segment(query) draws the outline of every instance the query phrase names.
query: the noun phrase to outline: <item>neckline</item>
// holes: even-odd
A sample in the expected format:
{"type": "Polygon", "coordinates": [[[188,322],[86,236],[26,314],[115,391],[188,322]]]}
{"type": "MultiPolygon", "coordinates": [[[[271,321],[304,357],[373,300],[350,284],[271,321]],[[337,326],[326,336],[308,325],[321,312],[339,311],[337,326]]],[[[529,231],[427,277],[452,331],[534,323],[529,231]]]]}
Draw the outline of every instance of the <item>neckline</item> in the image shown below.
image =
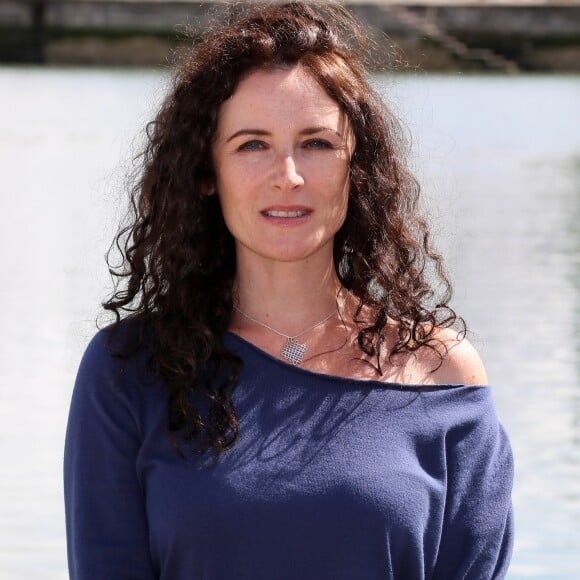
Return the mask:
{"type": "Polygon", "coordinates": [[[253,343],[247,340],[234,332],[227,330],[226,335],[269,363],[279,367],[283,369],[287,372],[294,372],[303,376],[311,380],[323,380],[327,382],[344,383],[361,387],[387,389],[400,391],[423,392],[433,392],[464,388],[486,388],[490,385],[466,384],[455,383],[443,384],[400,383],[391,381],[382,381],[374,379],[360,379],[319,372],[293,365],[282,360],[261,349],[253,343]]]}

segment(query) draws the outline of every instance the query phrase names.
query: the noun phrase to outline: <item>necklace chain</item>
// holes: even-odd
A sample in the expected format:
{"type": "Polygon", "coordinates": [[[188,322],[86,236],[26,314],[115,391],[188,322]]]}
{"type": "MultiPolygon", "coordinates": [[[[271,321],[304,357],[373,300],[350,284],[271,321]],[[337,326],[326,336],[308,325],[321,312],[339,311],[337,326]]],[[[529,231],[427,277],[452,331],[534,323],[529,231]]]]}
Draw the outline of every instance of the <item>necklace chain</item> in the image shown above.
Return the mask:
{"type": "Polygon", "coordinates": [[[273,332],[278,335],[287,339],[292,339],[294,340],[312,330],[313,330],[327,321],[339,310],[336,308],[325,317],[323,319],[297,334],[292,336],[281,332],[258,320],[249,315],[243,311],[238,307],[234,305],[233,308],[237,311],[244,317],[253,322],[273,332]]]}
{"type": "Polygon", "coordinates": [[[298,338],[322,325],[338,312],[338,308],[336,308],[323,319],[297,334],[292,336],[281,332],[243,312],[240,308],[235,305],[232,307],[247,319],[257,324],[286,339],[285,343],[281,350],[281,356],[288,362],[296,366],[302,363],[307,349],[306,345],[296,340],[298,338]]]}

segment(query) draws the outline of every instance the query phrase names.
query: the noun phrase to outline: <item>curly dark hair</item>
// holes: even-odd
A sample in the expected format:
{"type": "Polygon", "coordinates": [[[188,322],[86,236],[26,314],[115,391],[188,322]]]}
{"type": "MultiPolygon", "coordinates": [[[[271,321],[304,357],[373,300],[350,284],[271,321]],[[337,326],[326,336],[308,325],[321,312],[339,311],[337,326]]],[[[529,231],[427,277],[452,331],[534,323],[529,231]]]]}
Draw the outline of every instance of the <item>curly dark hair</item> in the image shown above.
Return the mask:
{"type": "Polygon", "coordinates": [[[155,119],[147,127],[147,143],[141,158],[143,167],[132,191],[132,219],[116,236],[116,246],[124,257],[121,267],[109,267],[117,282],[113,296],[102,305],[116,316],[115,328],[126,317],[139,322],[141,343],[146,332],[153,336],[151,361],[156,375],[163,377],[167,389],[169,431],[178,451],[184,442],[199,450],[213,449],[218,454],[235,443],[240,429],[231,398],[242,362],[225,348],[223,338],[231,322],[236,264],[234,240],[225,225],[217,196],[208,194],[216,187],[211,151],[221,104],[232,95],[241,79],[253,70],[280,66],[301,65],[339,105],[350,121],[356,144],[350,164],[350,189],[347,216],[334,241],[334,259],[341,284],[359,300],[355,320],[367,306],[375,315],[359,332],[358,343],[362,352],[376,361],[377,373],[382,373],[381,362],[384,357],[428,347],[437,351],[442,361],[447,351],[436,337],[436,329],[464,323],[449,306],[451,287],[438,254],[431,248],[428,227],[418,209],[419,187],[404,161],[407,149],[399,122],[366,80],[365,33],[358,21],[344,8],[337,5],[293,2],[236,10],[230,21],[220,23],[184,56],[177,67],[173,86],[155,119]],[[384,333],[389,320],[397,323],[399,341],[385,354],[384,333]]]}

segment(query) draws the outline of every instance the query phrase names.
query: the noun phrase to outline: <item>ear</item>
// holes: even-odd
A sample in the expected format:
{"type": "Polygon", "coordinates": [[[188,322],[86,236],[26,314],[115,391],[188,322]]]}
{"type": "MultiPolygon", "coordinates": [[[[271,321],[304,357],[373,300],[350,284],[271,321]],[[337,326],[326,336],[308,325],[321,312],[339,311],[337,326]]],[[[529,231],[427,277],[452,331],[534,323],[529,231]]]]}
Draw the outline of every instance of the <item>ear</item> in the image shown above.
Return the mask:
{"type": "Polygon", "coordinates": [[[200,187],[200,191],[202,196],[209,197],[213,195],[217,192],[217,188],[215,182],[215,178],[209,176],[203,179],[200,187]]]}

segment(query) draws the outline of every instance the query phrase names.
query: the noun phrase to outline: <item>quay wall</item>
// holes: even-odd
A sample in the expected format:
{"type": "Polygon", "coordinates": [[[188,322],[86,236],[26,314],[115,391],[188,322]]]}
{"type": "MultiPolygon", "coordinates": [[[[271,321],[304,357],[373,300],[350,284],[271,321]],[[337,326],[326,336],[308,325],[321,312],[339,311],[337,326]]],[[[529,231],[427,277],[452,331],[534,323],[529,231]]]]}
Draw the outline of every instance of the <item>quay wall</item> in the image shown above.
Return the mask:
{"type": "MultiPolygon", "coordinates": [[[[473,51],[486,49],[516,64],[521,70],[537,70],[580,71],[580,0],[557,4],[548,2],[532,4],[502,2],[488,3],[426,0],[422,2],[363,2],[359,0],[348,5],[369,26],[369,33],[379,45],[375,58],[377,68],[390,67],[405,61],[408,66],[429,69],[470,69],[484,67],[485,63],[460,58],[450,50],[445,38],[452,37],[473,51]],[[433,23],[442,34],[433,36],[425,33],[422,23],[433,23]]],[[[188,41],[186,31],[195,36],[228,5],[223,2],[200,2],[149,0],[0,0],[0,62],[37,62],[83,64],[162,65],[171,60],[173,51],[188,41]]]]}

